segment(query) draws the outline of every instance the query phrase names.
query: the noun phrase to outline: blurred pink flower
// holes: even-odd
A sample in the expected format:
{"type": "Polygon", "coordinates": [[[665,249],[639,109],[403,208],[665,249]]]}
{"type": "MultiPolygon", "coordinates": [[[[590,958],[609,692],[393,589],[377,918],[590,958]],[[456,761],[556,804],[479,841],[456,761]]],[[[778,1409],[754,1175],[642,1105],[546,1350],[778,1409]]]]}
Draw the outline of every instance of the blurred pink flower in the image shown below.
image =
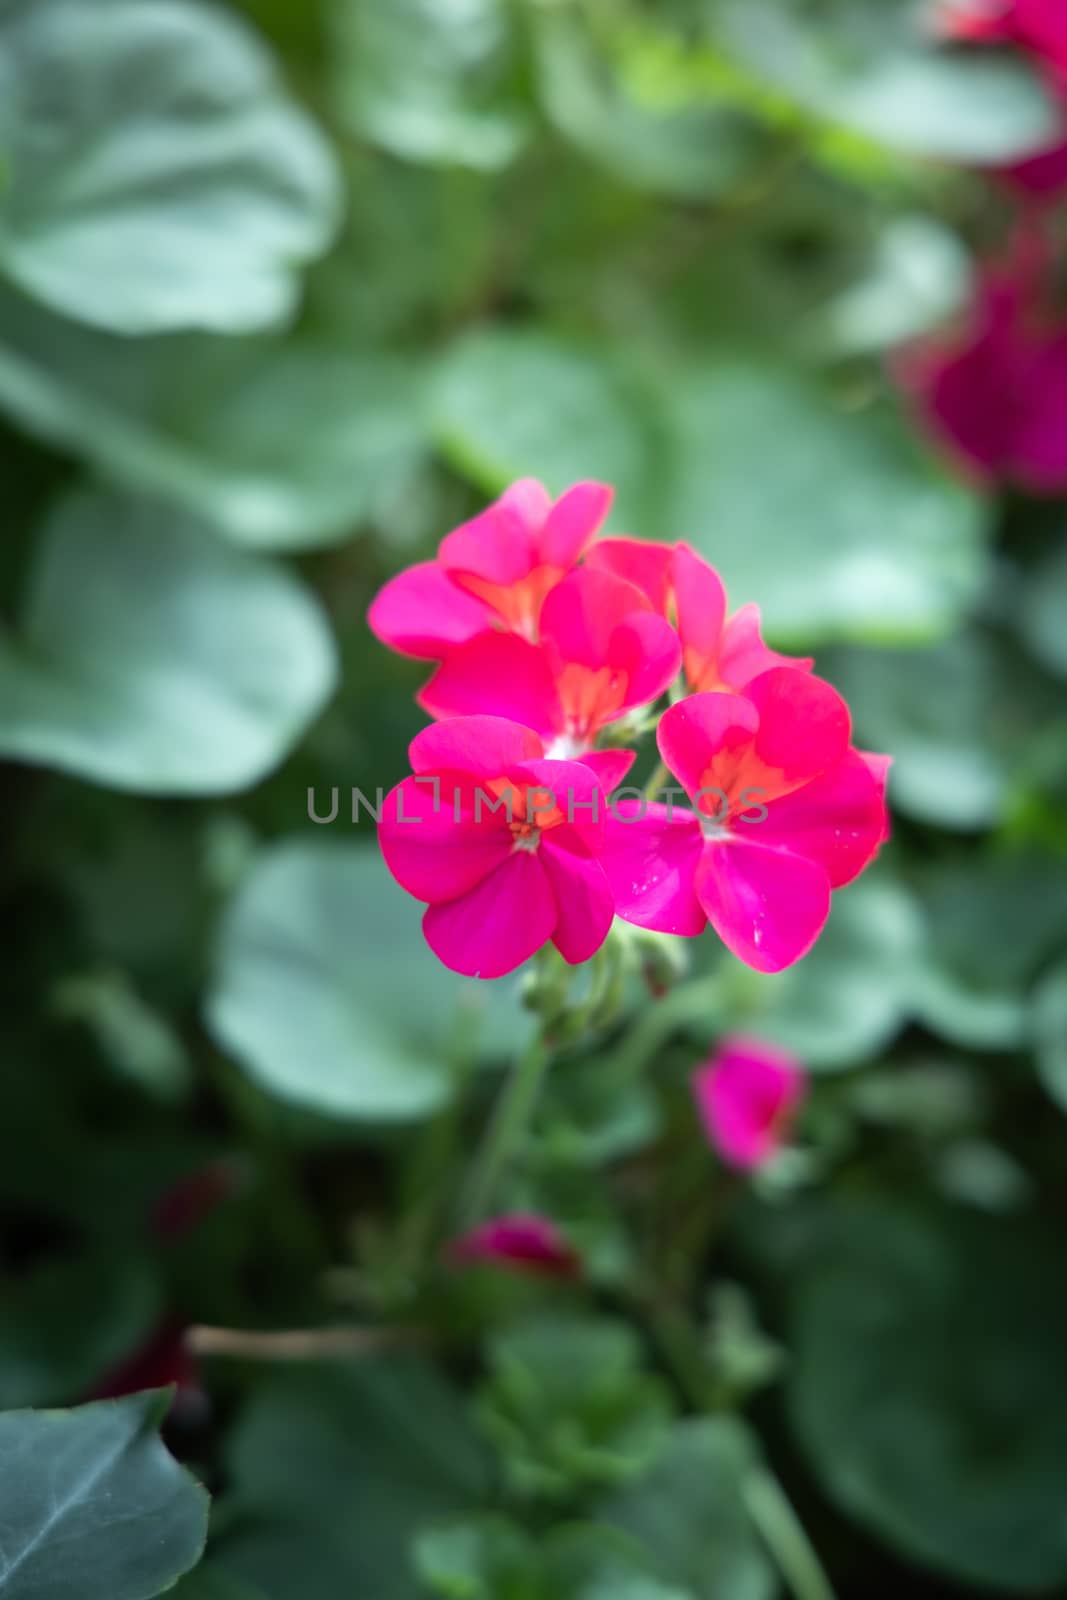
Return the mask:
{"type": "Polygon", "coordinates": [[[1067,9],[1062,0],[945,0],[937,16],[940,28],[945,37],[974,42],[1009,43],[1029,54],[1044,72],[1054,94],[1062,101],[1063,134],[1048,147],[1025,159],[992,170],[1013,188],[1038,203],[1048,202],[1067,190],[1067,9]]]}
{"type": "Polygon", "coordinates": [[[694,809],[619,799],[609,817],[602,859],[620,917],[646,929],[686,936],[698,936],[709,922],[737,958],[760,972],[779,972],[804,956],[816,941],[828,916],[832,891],[854,880],[875,856],[886,835],[885,790],[887,760],[852,749],[849,711],[839,694],[825,681],[792,668],[773,668],[747,685],[743,694],[700,693],[673,705],[662,716],[657,735],[661,757],[686,791],[694,809]]]}
{"type": "Polygon", "coordinates": [[[444,965],[461,974],[489,979],[509,974],[550,940],[568,963],[587,961],[603,944],[615,915],[611,889],[598,857],[603,845],[607,802],[601,784],[618,782],[632,758],[628,752],[607,752],[586,762],[545,760],[543,742],[533,730],[502,718],[489,716],[457,717],[424,729],[409,746],[414,775],[397,786],[384,801],[378,835],[386,864],[400,886],[427,905],[422,927],[428,944],[444,965]]]}
{"type": "Polygon", "coordinates": [[[581,1257],[552,1221],[536,1214],[516,1213],[489,1220],[451,1242],[447,1250],[447,1258],[456,1265],[491,1264],[517,1271],[558,1278],[574,1278],[581,1272],[581,1257]]]}
{"type": "Polygon", "coordinates": [[[493,505],[443,538],[436,559],[407,569],[387,583],[372,602],[367,620],[380,641],[403,654],[434,660],[443,659],[452,649],[488,629],[503,629],[535,639],[543,600],[577,562],[609,513],[613,495],[611,487],[591,481],[576,483],[554,502],[536,479],[517,480],[493,505]]]}
{"type": "Polygon", "coordinates": [[[1067,321],[1047,309],[1048,263],[1042,240],[1032,228],[1023,229],[1005,262],[982,269],[973,303],[961,329],[950,335],[928,339],[899,354],[894,363],[895,374],[929,429],[966,469],[983,481],[1010,483],[1036,494],[1057,494],[1067,488],[1067,321]]]}
{"type": "Polygon", "coordinates": [[[806,1090],[806,1076],[799,1062],[785,1051],[756,1039],[733,1037],[723,1041],[713,1057],[693,1074],[692,1090],[709,1141],[730,1166],[749,1172],[765,1164],[786,1141],[806,1090]]]}

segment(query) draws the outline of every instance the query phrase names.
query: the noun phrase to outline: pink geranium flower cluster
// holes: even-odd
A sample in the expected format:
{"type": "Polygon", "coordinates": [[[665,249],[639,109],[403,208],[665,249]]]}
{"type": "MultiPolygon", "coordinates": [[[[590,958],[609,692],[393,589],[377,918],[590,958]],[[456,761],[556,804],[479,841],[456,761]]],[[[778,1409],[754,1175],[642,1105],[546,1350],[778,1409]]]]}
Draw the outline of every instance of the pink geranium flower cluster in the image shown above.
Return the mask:
{"type": "Polygon", "coordinates": [[[489,979],[510,973],[550,940],[570,964],[585,962],[600,949],[616,916],[647,929],[693,937],[710,924],[733,952],[758,971],[779,972],[810,950],[828,916],[831,894],[862,872],[886,835],[886,760],[852,748],[849,712],[839,695],[803,662],[778,655],[763,642],[754,604],[730,614],[722,579],[690,546],[598,537],[613,498],[606,486],[581,482],[554,502],[539,483],[523,479],[484,512],[443,539],[436,560],[411,568],[387,584],[370,607],[370,625],[384,644],[434,664],[418,701],[435,720],[410,745],[412,772],[385,800],[378,832],[386,863],[400,885],[427,906],[423,927],[430,948],[453,971],[489,979]],[[622,744],[657,722],[653,707],[669,690],[673,703],[658,719],[657,744],[683,804],[622,789],[636,753],[622,744]]]}

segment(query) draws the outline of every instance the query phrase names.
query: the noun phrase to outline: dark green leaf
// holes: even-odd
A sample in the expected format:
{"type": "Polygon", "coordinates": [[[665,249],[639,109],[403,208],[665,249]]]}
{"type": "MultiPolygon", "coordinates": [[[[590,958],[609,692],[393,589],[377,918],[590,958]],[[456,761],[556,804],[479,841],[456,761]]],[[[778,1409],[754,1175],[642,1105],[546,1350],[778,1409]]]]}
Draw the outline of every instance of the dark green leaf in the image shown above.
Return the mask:
{"type": "Polygon", "coordinates": [[[210,794],[240,789],[260,779],[284,757],[321,708],[334,687],[336,665],[332,639],[316,601],[291,576],[265,559],[231,550],[173,511],[99,495],[82,495],[65,502],[45,525],[18,631],[0,638],[0,749],[8,758],[52,766],[96,782],[147,793],[210,794]]]}
{"type": "Polygon", "coordinates": [[[268,57],[251,34],[221,11],[170,0],[96,0],[90,11],[77,0],[8,0],[0,20],[0,149],[8,178],[0,197],[0,265],[27,291],[70,316],[126,334],[197,326],[235,333],[277,322],[294,306],[300,265],[326,248],[339,214],[338,183],[328,150],[311,124],[283,95],[268,57]]]}
{"type": "MultiPolygon", "coordinates": [[[[327,1115],[386,1121],[426,1115],[449,1095],[449,1062],[471,1022],[479,1055],[507,1055],[519,1049],[532,1023],[519,1007],[515,982],[478,983],[457,978],[438,962],[422,940],[419,908],[390,877],[375,847],[316,840],[283,844],[264,857],[234,902],[222,930],[215,983],[208,1005],[209,1023],[218,1038],[269,1091],[327,1115]]],[[[335,828],[346,827],[347,792],[335,828]]]]}
{"type": "Polygon", "coordinates": [[[10,1412],[0,1415],[0,1500],[2,1504],[3,1548],[0,1558],[0,1594],[7,1600],[147,1600],[171,1586],[200,1557],[206,1532],[208,1500],[204,1491],[165,1451],[156,1433],[167,1404],[167,1396],[151,1392],[118,1401],[99,1403],[64,1412],[10,1412]]]}

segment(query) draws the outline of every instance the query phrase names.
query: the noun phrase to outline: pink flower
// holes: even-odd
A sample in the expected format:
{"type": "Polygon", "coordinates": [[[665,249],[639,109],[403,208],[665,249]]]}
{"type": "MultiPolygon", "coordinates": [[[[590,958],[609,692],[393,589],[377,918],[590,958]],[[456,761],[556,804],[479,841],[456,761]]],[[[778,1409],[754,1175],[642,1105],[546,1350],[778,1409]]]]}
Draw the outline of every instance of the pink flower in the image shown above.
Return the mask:
{"type": "Polygon", "coordinates": [[[436,560],[411,567],[387,583],[370,606],[369,623],[379,640],[403,654],[434,660],[443,659],[453,648],[489,628],[505,629],[533,639],[545,598],[577,562],[608,515],[614,493],[608,486],[593,482],[578,482],[553,503],[544,487],[534,479],[522,479],[511,486],[492,506],[442,539],[436,560]]]}
{"type": "Polygon", "coordinates": [[[575,1278],[581,1271],[581,1258],[556,1225],[548,1219],[534,1214],[510,1214],[493,1219],[472,1229],[449,1245],[446,1256],[457,1265],[491,1263],[517,1271],[558,1278],[575,1278]]]}
{"type": "Polygon", "coordinates": [[[422,926],[430,947],[448,968],[471,977],[495,978],[513,971],[550,939],[571,965],[587,961],[603,944],[615,913],[611,890],[598,856],[603,846],[607,805],[602,785],[615,787],[634,758],[629,752],[605,752],[581,762],[545,759],[543,742],[533,730],[496,716],[459,717],[424,729],[409,747],[414,774],[395,788],[384,802],[378,834],[386,864],[399,885],[428,906],[422,926]]]}
{"type": "Polygon", "coordinates": [[[945,0],[939,18],[941,30],[947,37],[980,42],[1010,42],[1027,51],[1052,70],[1067,72],[1067,11],[1060,0],[945,0]]]}
{"type": "Polygon", "coordinates": [[[1007,166],[992,169],[1005,183],[1035,201],[1046,202],[1067,189],[1067,10],[1060,0],[945,0],[937,20],[945,37],[974,42],[1010,43],[1027,52],[1044,71],[1054,94],[1063,102],[1063,134],[1046,149],[1007,166]]]}
{"type": "Polygon", "coordinates": [[[600,730],[630,711],[658,699],[678,674],[682,653],[674,631],[638,588],[606,572],[583,568],[572,572],[552,589],[541,608],[538,643],[513,633],[485,632],[450,652],[417,699],[437,719],[487,712],[523,723],[554,743],[553,753],[574,755],[587,750],[600,730]]]}
{"type": "Polygon", "coordinates": [[[694,1097],[709,1140],[728,1164],[745,1172],[764,1165],[780,1148],[791,1128],[806,1089],[804,1069],[790,1054],[762,1041],[735,1037],[724,1040],[712,1058],[692,1075],[694,1097]]]}
{"type": "Polygon", "coordinates": [[[1028,231],[1019,237],[1007,262],[982,272],[976,298],[963,329],[953,337],[926,341],[897,357],[895,372],[929,429],[965,467],[984,481],[1012,483],[1035,494],[1057,494],[1067,486],[1067,322],[1050,318],[1044,309],[1047,262],[1039,237],[1028,231]]]}
{"type": "Polygon", "coordinates": [[[687,936],[700,935],[708,921],[733,954],[759,972],[779,972],[801,958],[815,944],[829,913],[831,892],[853,880],[872,861],[885,835],[885,758],[865,756],[851,748],[849,709],[830,685],[803,671],[776,667],[750,682],[742,694],[702,693],[674,705],[661,718],[657,736],[661,757],[688,794],[694,809],[618,800],[609,819],[602,860],[615,896],[617,914],[640,927],[687,936]]]}
{"type": "Polygon", "coordinates": [[[759,606],[750,603],[728,616],[726,588],[717,572],[686,543],[671,545],[626,538],[610,538],[599,541],[588,554],[587,567],[609,571],[640,588],[655,610],[675,623],[683,653],[683,669],[688,687],[695,692],[743,689],[748,682],[771,667],[787,665],[807,671],[813,662],[788,658],[770,649],[762,640],[759,606]]]}

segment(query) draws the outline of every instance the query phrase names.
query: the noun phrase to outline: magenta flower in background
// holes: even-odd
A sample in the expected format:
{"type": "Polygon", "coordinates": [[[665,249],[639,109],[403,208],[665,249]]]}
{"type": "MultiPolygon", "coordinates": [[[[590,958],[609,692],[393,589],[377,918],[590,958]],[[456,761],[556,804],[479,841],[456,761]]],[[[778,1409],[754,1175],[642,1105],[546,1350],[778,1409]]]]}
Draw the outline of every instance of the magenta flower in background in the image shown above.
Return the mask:
{"type": "Polygon", "coordinates": [[[1037,204],[1049,203],[1067,190],[1067,9],[1062,0],[946,0],[937,16],[940,28],[945,37],[977,43],[1007,43],[1028,53],[1045,75],[1053,93],[1062,103],[1063,134],[1046,149],[1007,166],[990,169],[1013,189],[1037,204]]]}
{"type": "Polygon", "coordinates": [[[516,481],[493,505],[443,538],[436,560],[419,564],[400,573],[383,587],[370,607],[368,621],[380,641],[403,654],[440,661],[458,645],[489,629],[513,631],[527,638],[535,638],[544,598],[577,562],[608,515],[613,497],[612,488],[592,481],[575,484],[554,502],[536,479],[516,481]]]}
{"type": "Polygon", "coordinates": [[[832,686],[801,670],[778,667],[757,677],[741,694],[699,693],[666,710],[657,732],[660,755],[687,793],[693,809],[620,799],[609,818],[603,857],[619,915],[639,927],[694,937],[709,923],[737,958],[760,972],[777,973],[802,958],[817,940],[829,913],[832,891],[854,880],[873,859],[886,836],[885,783],[888,760],[852,749],[849,710],[832,686]]]}
{"type": "Polygon", "coordinates": [[[983,269],[973,304],[962,328],[952,335],[923,341],[895,358],[894,372],[927,427],[964,468],[982,481],[1010,483],[1035,494],[1057,494],[1067,488],[1067,320],[1047,310],[1048,259],[1042,240],[1032,229],[1023,229],[1005,263],[983,269]]]}
{"type": "Polygon", "coordinates": [[[489,631],[450,652],[417,699],[424,709],[437,719],[486,712],[520,722],[553,743],[553,754],[572,755],[588,751],[599,731],[622,716],[657,699],[676,678],[682,659],[677,634],[637,587],[609,573],[581,567],[551,589],[541,611],[537,644],[512,632],[489,631]]]}
{"type": "Polygon", "coordinates": [[[806,1090],[806,1076],[798,1060],[776,1046],[755,1039],[734,1037],[724,1040],[712,1058],[692,1075],[692,1090],[709,1141],[729,1165],[743,1172],[758,1169],[776,1154],[789,1135],[806,1090]]]}
{"type": "Polygon", "coordinates": [[[758,675],[778,665],[810,670],[813,661],[786,657],[771,649],[762,639],[759,605],[748,603],[730,616],[725,586],[716,570],[685,542],[673,545],[627,538],[606,538],[595,544],[587,556],[587,567],[608,571],[640,588],[656,611],[674,623],[682,647],[685,682],[692,692],[739,690],[758,675]]]}
{"type": "Polygon", "coordinates": [[[414,775],[398,785],[384,801],[378,835],[386,864],[399,885],[427,906],[422,929],[431,949],[449,969],[471,977],[496,978],[513,971],[550,940],[571,965],[586,961],[604,944],[614,916],[614,899],[599,856],[603,846],[607,801],[601,783],[616,784],[632,759],[628,752],[607,752],[592,764],[544,759],[544,744],[533,730],[489,714],[451,719],[424,729],[409,746],[414,775]]]}
{"type": "Polygon", "coordinates": [[[475,1227],[449,1244],[446,1255],[456,1265],[492,1264],[503,1268],[542,1276],[569,1279],[580,1275],[581,1257],[555,1224],[547,1218],[531,1213],[516,1213],[495,1218],[475,1227]]]}

